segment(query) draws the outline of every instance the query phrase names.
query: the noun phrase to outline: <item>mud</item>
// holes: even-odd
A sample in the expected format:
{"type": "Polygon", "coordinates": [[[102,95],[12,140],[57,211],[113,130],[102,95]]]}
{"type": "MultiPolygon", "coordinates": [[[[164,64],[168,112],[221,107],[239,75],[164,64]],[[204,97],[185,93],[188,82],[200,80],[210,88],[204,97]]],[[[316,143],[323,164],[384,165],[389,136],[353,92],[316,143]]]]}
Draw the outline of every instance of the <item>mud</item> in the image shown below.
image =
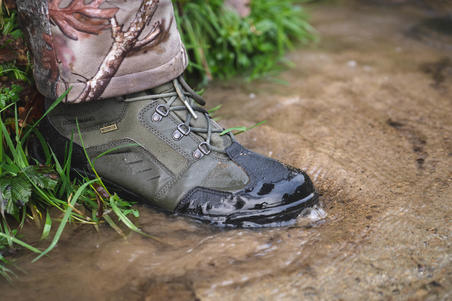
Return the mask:
{"type": "Polygon", "coordinates": [[[159,238],[163,243],[132,233],[124,240],[106,226],[98,232],[88,227],[73,226],[50,256],[31,265],[32,256],[24,253],[17,256],[17,265],[26,272],[11,284],[0,283],[1,300],[344,300],[447,300],[452,298],[451,206],[452,138],[452,95],[451,54],[444,42],[433,44],[409,35],[411,29],[432,16],[421,9],[403,6],[367,5],[361,1],[356,4],[341,5],[328,2],[312,5],[313,22],[322,37],[317,45],[291,53],[289,57],[296,66],[279,76],[287,85],[264,81],[247,84],[231,82],[212,84],[206,95],[210,107],[222,103],[221,117],[224,125],[250,125],[267,119],[264,125],[237,137],[247,147],[309,171],[321,195],[322,210],[308,212],[291,227],[260,230],[219,230],[176,217],[168,216],[143,207],[138,223],[146,231],[159,238]]]}

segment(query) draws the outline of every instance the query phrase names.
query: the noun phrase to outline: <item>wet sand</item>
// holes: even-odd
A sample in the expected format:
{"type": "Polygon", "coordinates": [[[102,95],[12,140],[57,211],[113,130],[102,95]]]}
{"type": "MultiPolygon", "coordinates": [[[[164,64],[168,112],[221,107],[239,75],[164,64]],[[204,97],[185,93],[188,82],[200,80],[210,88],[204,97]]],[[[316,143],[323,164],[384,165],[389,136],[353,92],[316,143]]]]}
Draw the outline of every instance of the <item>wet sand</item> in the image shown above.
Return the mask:
{"type": "Polygon", "coordinates": [[[107,227],[101,227],[100,233],[89,227],[73,226],[50,256],[32,265],[30,254],[18,254],[17,265],[27,272],[11,284],[0,283],[1,300],[327,300],[448,300],[452,298],[452,224],[452,55],[447,35],[429,35],[418,27],[413,35],[415,25],[432,16],[432,12],[404,6],[341,5],[328,3],[310,6],[314,24],[322,38],[317,45],[292,52],[289,56],[296,66],[280,75],[287,85],[263,81],[248,84],[214,83],[205,94],[210,107],[223,103],[220,113],[223,126],[251,125],[266,119],[266,124],[237,137],[244,145],[256,151],[307,170],[317,186],[325,216],[313,216],[321,210],[300,218],[292,227],[258,230],[221,230],[198,224],[182,218],[167,216],[142,206],[138,224],[146,231],[161,239],[164,244],[131,232],[126,241],[107,227]]]}

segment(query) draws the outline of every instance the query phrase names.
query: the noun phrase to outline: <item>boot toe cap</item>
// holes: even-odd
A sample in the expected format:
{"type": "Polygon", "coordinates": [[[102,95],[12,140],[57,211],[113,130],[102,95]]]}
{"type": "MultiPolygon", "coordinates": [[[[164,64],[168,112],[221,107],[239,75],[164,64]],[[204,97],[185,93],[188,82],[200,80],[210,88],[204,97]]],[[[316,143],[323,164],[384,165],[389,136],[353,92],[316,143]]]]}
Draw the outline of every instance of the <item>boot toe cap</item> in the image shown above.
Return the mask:
{"type": "Polygon", "coordinates": [[[202,221],[219,225],[237,227],[248,227],[280,225],[285,222],[293,221],[303,209],[316,204],[317,196],[312,181],[303,171],[283,164],[274,160],[249,151],[239,145],[241,149],[237,150],[236,155],[232,155],[231,159],[237,162],[249,174],[250,182],[244,189],[234,192],[228,192],[201,187],[194,188],[183,198],[176,210],[177,214],[189,216],[202,221]]]}

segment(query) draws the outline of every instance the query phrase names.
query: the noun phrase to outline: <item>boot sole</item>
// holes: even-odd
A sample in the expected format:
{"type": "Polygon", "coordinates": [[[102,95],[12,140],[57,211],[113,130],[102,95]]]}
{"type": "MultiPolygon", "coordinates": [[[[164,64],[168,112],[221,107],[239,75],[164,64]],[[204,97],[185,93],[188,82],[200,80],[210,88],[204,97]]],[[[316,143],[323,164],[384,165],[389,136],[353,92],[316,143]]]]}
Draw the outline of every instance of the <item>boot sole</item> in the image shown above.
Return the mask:
{"type": "Polygon", "coordinates": [[[318,203],[318,194],[314,192],[308,196],[298,201],[283,205],[259,210],[254,210],[238,211],[226,216],[194,215],[182,215],[199,221],[221,227],[240,228],[264,228],[288,226],[295,223],[297,218],[303,210],[312,207],[318,203]]]}

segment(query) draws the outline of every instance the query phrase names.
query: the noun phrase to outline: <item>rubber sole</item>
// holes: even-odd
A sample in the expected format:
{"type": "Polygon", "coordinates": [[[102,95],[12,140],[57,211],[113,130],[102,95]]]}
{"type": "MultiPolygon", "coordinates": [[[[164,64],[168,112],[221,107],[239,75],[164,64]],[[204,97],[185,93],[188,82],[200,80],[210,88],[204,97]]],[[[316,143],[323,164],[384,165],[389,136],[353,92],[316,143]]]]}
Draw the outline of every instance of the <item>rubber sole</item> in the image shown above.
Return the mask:
{"type": "Polygon", "coordinates": [[[293,224],[304,209],[312,207],[318,203],[318,196],[315,192],[302,199],[292,203],[265,209],[255,210],[250,210],[238,211],[226,216],[194,215],[182,215],[199,221],[221,227],[243,228],[281,227],[293,224]]]}

